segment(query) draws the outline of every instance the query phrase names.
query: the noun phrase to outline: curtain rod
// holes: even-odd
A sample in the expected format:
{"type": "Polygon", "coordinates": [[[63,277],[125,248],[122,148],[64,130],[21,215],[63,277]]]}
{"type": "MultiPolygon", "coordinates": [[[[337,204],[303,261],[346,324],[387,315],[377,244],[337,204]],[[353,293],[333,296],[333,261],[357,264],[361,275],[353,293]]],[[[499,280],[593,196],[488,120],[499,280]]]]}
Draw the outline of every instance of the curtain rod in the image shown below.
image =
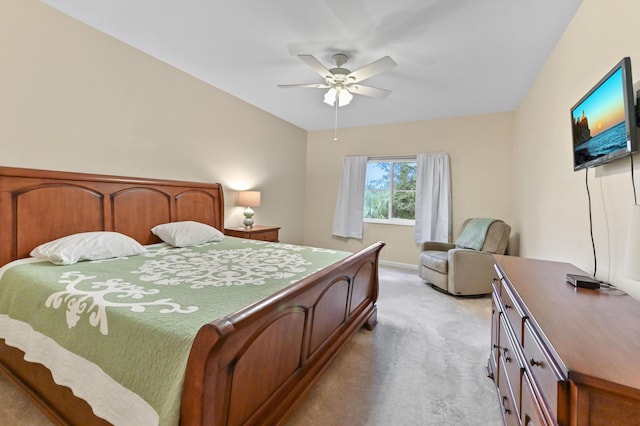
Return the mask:
{"type": "MultiPolygon", "coordinates": [[[[390,159],[388,160],[397,159],[407,159],[416,158],[418,154],[407,154],[403,155],[388,155],[376,156],[362,155],[366,157],[367,157],[368,160],[383,160],[390,159]]],[[[349,155],[346,157],[356,157],[359,155],[349,155]]]]}
{"type": "MultiPolygon", "coordinates": [[[[383,160],[406,159],[412,159],[417,158],[417,153],[412,154],[405,154],[401,155],[397,154],[393,155],[380,155],[376,156],[362,155],[348,155],[345,157],[351,157],[366,156],[368,160],[383,160]]],[[[442,151],[436,152],[429,152],[426,154],[448,154],[442,151]]]]}

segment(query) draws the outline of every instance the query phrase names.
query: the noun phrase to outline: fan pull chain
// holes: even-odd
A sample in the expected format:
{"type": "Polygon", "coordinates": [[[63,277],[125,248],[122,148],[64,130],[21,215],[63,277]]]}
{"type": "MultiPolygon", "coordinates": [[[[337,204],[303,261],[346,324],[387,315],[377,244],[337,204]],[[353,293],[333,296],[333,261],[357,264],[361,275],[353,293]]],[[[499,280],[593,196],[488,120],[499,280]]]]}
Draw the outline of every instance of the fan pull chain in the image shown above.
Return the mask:
{"type": "Polygon", "coordinates": [[[336,141],[338,140],[337,132],[338,124],[338,106],[339,108],[337,96],[336,94],[336,99],[334,103],[335,105],[335,121],[334,132],[334,136],[333,140],[336,141]]]}

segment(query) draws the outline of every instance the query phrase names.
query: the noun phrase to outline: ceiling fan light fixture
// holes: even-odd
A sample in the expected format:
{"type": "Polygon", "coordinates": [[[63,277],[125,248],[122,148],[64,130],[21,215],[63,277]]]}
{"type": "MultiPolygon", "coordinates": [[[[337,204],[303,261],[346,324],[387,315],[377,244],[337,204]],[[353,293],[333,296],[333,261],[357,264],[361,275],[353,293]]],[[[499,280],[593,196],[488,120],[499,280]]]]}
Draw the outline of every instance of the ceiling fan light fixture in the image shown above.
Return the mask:
{"type": "Polygon", "coordinates": [[[325,93],[324,98],[324,102],[329,105],[334,106],[337,93],[336,89],[332,87],[325,93]]]}
{"type": "Polygon", "coordinates": [[[339,106],[344,106],[349,104],[353,98],[353,96],[348,90],[344,89],[339,91],[338,92],[338,100],[339,106]]]}
{"type": "Polygon", "coordinates": [[[337,100],[339,106],[341,107],[349,104],[353,98],[353,95],[346,89],[338,87],[339,88],[331,87],[326,93],[323,100],[327,105],[335,106],[336,100],[337,100]]]}
{"type": "Polygon", "coordinates": [[[336,53],[332,57],[336,67],[328,70],[323,64],[310,54],[299,54],[299,58],[308,65],[325,80],[325,84],[301,84],[279,85],[279,87],[318,88],[329,89],[324,96],[323,102],[335,108],[334,140],[338,140],[337,134],[338,126],[338,108],[350,104],[354,94],[378,98],[383,98],[389,95],[392,91],[363,85],[360,82],[386,71],[396,66],[395,62],[388,56],[383,57],[353,72],[348,69],[342,67],[349,58],[345,53],[336,53]]]}
{"type": "Polygon", "coordinates": [[[331,57],[336,67],[329,69],[313,56],[309,54],[299,54],[299,58],[308,65],[326,81],[323,83],[278,85],[279,87],[290,88],[311,88],[330,89],[325,93],[323,102],[336,108],[349,105],[354,94],[378,98],[384,98],[390,94],[390,90],[376,88],[360,84],[360,82],[386,71],[396,66],[395,62],[388,56],[383,57],[352,72],[343,66],[349,59],[345,53],[336,53],[331,57]]]}

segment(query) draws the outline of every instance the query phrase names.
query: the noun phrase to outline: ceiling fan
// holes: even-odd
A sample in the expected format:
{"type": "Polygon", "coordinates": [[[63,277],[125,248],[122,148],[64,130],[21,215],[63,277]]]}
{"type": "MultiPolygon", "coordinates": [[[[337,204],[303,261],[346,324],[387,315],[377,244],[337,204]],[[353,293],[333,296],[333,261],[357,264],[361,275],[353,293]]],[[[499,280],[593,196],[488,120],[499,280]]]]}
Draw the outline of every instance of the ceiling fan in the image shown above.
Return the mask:
{"type": "Polygon", "coordinates": [[[348,105],[354,95],[362,95],[377,98],[384,98],[391,94],[390,90],[373,87],[360,84],[360,82],[386,71],[396,66],[396,63],[388,56],[383,57],[353,72],[343,67],[349,58],[345,53],[336,53],[331,56],[336,67],[328,69],[319,61],[314,56],[307,54],[301,54],[297,56],[319,74],[325,81],[325,83],[297,84],[279,85],[279,87],[286,88],[310,88],[329,89],[324,96],[324,102],[332,106],[341,106],[348,105]]]}

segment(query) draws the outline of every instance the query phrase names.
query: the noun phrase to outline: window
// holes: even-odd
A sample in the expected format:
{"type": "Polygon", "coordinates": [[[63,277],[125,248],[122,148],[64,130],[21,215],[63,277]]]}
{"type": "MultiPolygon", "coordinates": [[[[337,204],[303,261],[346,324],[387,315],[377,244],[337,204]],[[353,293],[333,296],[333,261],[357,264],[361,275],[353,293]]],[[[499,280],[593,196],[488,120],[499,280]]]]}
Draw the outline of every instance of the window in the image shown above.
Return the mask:
{"type": "Polygon", "coordinates": [[[417,168],[415,158],[406,158],[402,159],[384,159],[368,160],[367,165],[365,187],[364,212],[364,222],[414,225],[415,217],[416,183],[416,174],[417,168]]]}

